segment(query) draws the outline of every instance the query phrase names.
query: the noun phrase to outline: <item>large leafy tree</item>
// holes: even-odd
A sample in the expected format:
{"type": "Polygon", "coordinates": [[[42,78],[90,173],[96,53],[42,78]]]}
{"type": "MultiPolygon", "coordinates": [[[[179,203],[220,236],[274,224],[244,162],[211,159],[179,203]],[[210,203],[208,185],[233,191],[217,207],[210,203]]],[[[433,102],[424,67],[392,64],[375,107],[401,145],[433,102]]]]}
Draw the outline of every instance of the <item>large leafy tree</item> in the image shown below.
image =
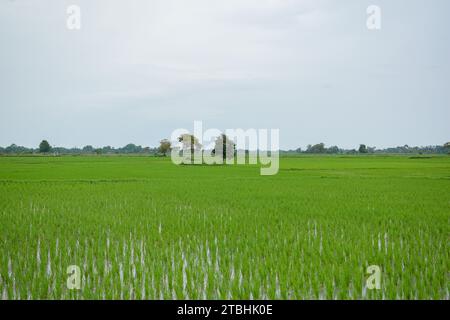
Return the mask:
{"type": "Polygon", "coordinates": [[[324,143],[321,143],[313,145],[308,145],[307,148],[306,153],[318,154],[325,153],[326,151],[325,145],[324,143]]]}
{"type": "Polygon", "coordinates": [[[51,151],[51,147],[47,140],[42,140],[40,144],[39,145],[39,152],[42,153],[47,153],[51,151]]]}
{"type": "Polygon", "coordinates": [[[358,148],[359,153],[368,153],[368,150],[365,144],[360,144],[359,149],[358,148]]]}
{"type": "Polygon", "coordinates": [[[194,135],[190,134],[182,134],[178,139],[178,141],[182,143],[183,147],[183,152],[186,151],[190,150],[191,163],[193,164],[194,162],[194,157],[195,151],[197,151],[201,149],[201,145],[198,140],[194,135]]]}
{"type": "Polygon", "coordinates": [[[229,139],[225,134],[221,134],[216,140],[215,143],[215,147],[212,152],[215,156],[216,152],[218,152],[222,151],[222,156],[223,160],[227,159],[231,159],[234,157],[235,153],[236,146],[233,140],[229,139]]]}
{"type": "Polygon", "coordinates": [[[168,139],[164,139],[160,141],[160,145],[157,151],[165,156],[167,156],[167,154],[171,149],[171,143],[168,139]]]}

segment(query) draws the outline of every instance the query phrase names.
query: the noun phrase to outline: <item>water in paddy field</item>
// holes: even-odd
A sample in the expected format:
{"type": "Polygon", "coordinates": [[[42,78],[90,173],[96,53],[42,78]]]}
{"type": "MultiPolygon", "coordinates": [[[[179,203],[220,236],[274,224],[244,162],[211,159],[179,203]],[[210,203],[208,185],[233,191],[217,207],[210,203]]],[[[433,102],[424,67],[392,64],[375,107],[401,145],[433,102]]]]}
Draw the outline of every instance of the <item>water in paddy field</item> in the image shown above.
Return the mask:
{"type": "Polygon", "coordinates": [[[116,177],[116,159],[111,159],[109,164],[74,160],[70,159],[49,171],[35,163],[20,163],[20,159],[5,159],[2,167],[15,165],[15,173],[6,180],[0,177],[0,217],[2,221],[0,237],[0,293],[2,299],[383,299],[448,299],[447,272],[448,259],[447,240],[448,211],[447,204],[449,163],[447,159],[414,160],[401,158],[384,159],[282,159],[280,174],[265,180],[254,174],[257,170],[210,168],[175,168],[164,162],[132,159],[128,165],[120,158],[120,176],[116,177]],[[380,289],[371,289],[367,283],[369,265],[380,268],[380,289]],[[66,272],[69,266],[79,266],[79,289],[68,289],[67,282],[73,274],[66,272]],[[23,171],[34,170],[35,177],[24,179],[23,171]],[[78,170],[79,179],[72,179],[74,167],[78,170]],[[142,177],[129,179],[137,172],[142,172],[142,177]],[[303,170],[284,170],[288,168],[299,168],[303,170]]]}

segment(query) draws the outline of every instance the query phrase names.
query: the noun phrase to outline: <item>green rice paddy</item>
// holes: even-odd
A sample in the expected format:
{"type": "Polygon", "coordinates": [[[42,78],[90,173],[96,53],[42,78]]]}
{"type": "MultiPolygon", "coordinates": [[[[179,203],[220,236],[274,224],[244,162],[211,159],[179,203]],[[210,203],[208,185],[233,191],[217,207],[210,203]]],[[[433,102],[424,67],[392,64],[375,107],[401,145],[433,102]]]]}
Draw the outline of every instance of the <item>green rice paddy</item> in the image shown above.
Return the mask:
{"type": "Polygon", "coordinates": [[[0,157],[0,298],[5,299],[449,299],[449,285],[450,157],[366,156],[308,156],[280,159],[280,172],[274,176],[261,176],[259,165],[175,166],[168,158],[111,156],[68,157],[0,157]],[[381,288],[372,290],[366,287],[367,269],[371,264],[381,267],[381,288]],[[81,270],[80,290],[69,290],[67,268],[76,264],[81,270]]]}

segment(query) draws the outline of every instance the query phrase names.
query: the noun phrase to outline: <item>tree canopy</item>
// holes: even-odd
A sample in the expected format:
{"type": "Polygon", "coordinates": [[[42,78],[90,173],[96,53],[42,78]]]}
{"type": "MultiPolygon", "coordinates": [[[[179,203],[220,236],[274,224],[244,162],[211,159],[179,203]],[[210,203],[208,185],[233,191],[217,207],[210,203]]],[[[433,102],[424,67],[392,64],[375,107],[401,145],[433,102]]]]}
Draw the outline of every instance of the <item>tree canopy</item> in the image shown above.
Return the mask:
{"type": "Polygon", "coordinates": [[[227,159],[231,159],[235,156],[236,146],[233,140],[229,139],[225,134],[220,134],[215,141],[215,147],[212,151],[213,154],[216,154],[216,152],[222,152],[222,156],[223,160],[227,159]]]}
{"type": "Polygon", "coordinates": [[[51,151],[51,147],[47,140],[42,140],[40,144],[39,145],[39,152],[42,153],[47,153],[51,151]]]}
{"type": "Polygon", "coordinates": [[[157,151],[165,156],[167,156],[167,153],[169,153],[171,149],[171,143],[168,139],[164,139],[160,141],[160,145],[157,151]]]}

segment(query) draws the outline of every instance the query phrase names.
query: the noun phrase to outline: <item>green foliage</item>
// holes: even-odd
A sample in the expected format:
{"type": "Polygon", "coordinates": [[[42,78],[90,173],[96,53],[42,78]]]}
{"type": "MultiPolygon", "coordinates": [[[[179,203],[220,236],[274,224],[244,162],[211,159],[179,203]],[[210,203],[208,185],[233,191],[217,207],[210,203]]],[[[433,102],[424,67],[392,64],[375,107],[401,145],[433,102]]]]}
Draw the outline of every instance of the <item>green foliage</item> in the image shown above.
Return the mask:
{"type": "Polygon", "coordinates": [[[95,150],[93,146],[89,145],[85,146],[84,146],[82,150],[85,153],[93,153],[95,150]]]}
{"type": "Polygon", "coordinates": [[[221,151],[223,160],[228,159],[232,159],[234,156],[236,152],[236,147],[235,143],[224,134],[221,134],[215,141],[215,147],[212,151],[212,154],[214,154],[219,150],[221,151]]]}
{"type": "Polygon", "coordinates": [[[450,142],[446,142],[448,143],[445,143],[443,147],[446,152],[450,154],[450,142]]]}
{"type": "Polygon", "coordinates": [[[307,148],[306,153],[319,154],[325,153],[326,151],[325,145],[324,143],[321,143],[313,145],[308,145],[307,148]]]}
{"type": "Polygon", "coordinates": [[[134,154],[141,153],[143,148],[134,144],[130,143],[131,144],[128,144],[122,148],[122,152],[127,154],[134,154]]]}
{"type": "Polygon", "coordinates": [[[47,153],[51,151],[51,147],[47,140],[42,140],[40,144],[39,145],[39,152],[42,153],[47,153]]]}
{"type": "Polygon", "coordinates": [[[0,157],[0,295],[9,299],[182,299],[259,299],[268,298],[291,299],[448,299],[448,272],[449,260],[448,239],[450,158],[446,156],[415,159],[395,156],[352,157],[340,156],[300,156],[296,158],[281,158],[279,175],[261,178],[258,166],[174,166],[169,159],[148,157],[0,157]],[[381,290],[365,290],[366,268],[370,265],[379,265],[382,271],[381,290]],[[81,291],[66,289],[68,265],[79,265],[83,276],[81,291]]]}
{"type": "Polygon", "coordinates": [[[190,152],[190,160],[193,165],[194,162],[195,152],[196,152],[200,151],[202,146],[199,142],[198,138],[191,134],[182,134],[178,139],[178,141],[182,143],[182,148],[183,152],[190,152]]]}
{"type": "Polygon", "coordinates": [[[336,146],[332,146],[328,148],[327,148],[326,152],[330,154],[336,154],[341,152],[341,150],[336,146]]]}
{"type": "Polygon", "coordinates": [[[170,152],[171,148],[171,143],[168,139],[164,139],[160,141],[160,145],[158,149],[158,152],[165,156],[170,152]]]}
{"type": "Polygon", "coordinates": [[[358,151],[360,153],[368,153],[368,150],[365,144],[360,144],[358,151]]]}

